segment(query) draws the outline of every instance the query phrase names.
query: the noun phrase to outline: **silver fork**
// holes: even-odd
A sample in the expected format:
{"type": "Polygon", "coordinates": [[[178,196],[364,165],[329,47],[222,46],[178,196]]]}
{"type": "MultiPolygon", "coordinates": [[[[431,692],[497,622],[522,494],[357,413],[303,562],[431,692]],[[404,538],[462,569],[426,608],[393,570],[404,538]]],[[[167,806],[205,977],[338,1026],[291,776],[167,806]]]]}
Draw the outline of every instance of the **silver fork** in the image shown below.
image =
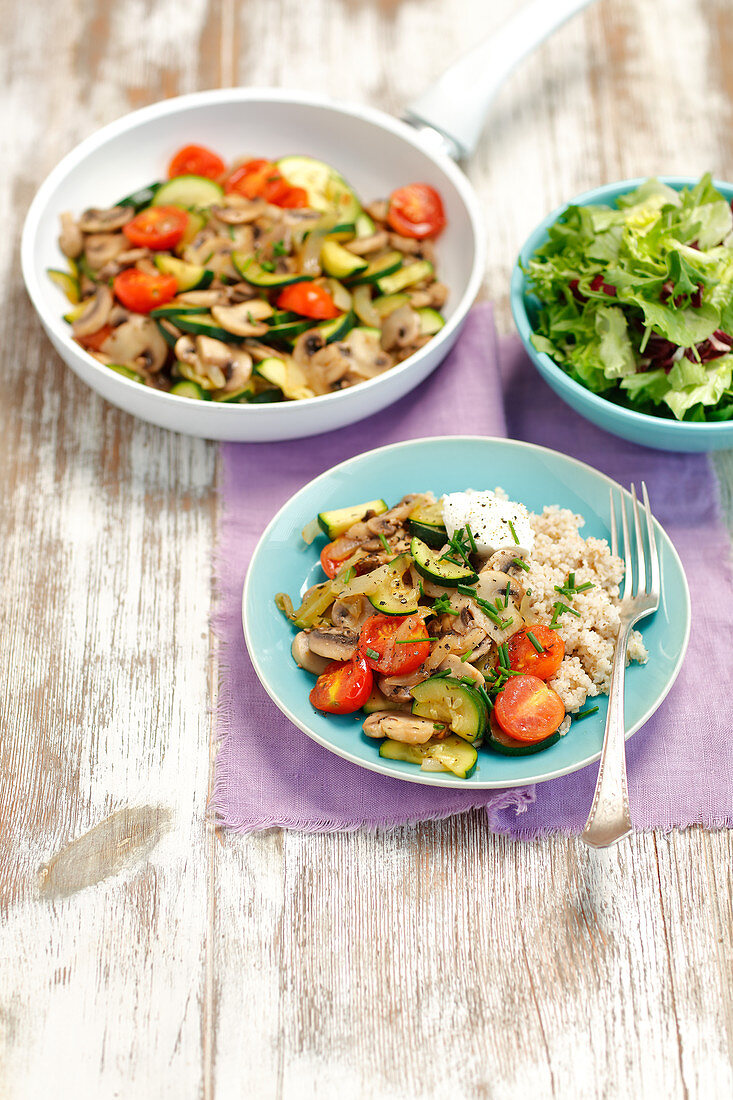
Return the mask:
{"type": "MultiPolygon", "coordinates": [[[[638,501],[635,486],[631,485],[632,508],[635,540],[636,573],[634,566],[627,514],[624,498],[620,496],[624,566],[623,588],[620,592],[620,625],[615,648],[610,685],[607,717],[599,770],[592,806],[581,838],[587,845],[598,848],[608,847],[628,835],[632,827],[629,809],[625,757],[624,691],[627,645],[632,628],[642,618],[658,610],[660,594],[660,570],[652,517],[646,485],[642,482],[643,506],[638,501]],[[649,568],[647,572],[644,533],[646,537],[649,568]]],[[[618,540],[614,492],[610,490],[611,536],[611,552],[618,555],[618,540]]]]}

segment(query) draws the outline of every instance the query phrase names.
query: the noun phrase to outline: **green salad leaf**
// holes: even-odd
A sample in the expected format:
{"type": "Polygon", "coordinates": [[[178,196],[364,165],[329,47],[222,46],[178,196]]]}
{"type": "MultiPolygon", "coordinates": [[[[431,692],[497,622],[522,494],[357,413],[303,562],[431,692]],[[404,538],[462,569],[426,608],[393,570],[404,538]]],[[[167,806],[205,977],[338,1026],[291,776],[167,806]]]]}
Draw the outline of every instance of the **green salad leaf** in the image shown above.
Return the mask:
{"type": "Polygon", "coordinates": [[[689,420],[733,420],[733,355],[727,351],[733,344],[733,212],[707,173],[692,187],[677,190],[653,178],[617,200],[617,206],[569,206],[548,232],[548,238],[525,267],[530,289],[538,300],[532,343],[538,350],[549,354],[567,373],[591,390],[637,410],[689,420]]]}

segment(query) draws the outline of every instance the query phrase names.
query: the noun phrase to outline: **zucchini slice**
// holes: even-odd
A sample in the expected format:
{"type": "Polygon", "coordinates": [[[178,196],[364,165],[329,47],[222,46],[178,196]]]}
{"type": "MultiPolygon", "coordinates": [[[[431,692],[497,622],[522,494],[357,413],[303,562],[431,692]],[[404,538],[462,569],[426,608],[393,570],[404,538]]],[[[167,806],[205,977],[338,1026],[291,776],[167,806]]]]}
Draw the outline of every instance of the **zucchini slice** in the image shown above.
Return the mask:
{"type": "Polygon", "coordinates": [[[377,686],[374,686],[370,696],[364,704],[362,709],[367,715],[381,711],[386,711],[394,709],[394,703],[383,695],[377,686]]]}
{"type": "Polygon", "coordinates": [[[382,514],[388,510],[386,502],[380,498],[361,504],[323,512],[318,514],[317,518],[320,528],[327,536],[332,541],[344,534],[355,523],[365,518],[367,514],[376,515],[382,514]]]}
{"type": "Polygon", "coordinates": [[[350,280],[350,285],[355,286],[374,283],[379,285],[378,280],[391,275],[400,271],[403,259],[403,254],[397,251],[392,251],[371,262],[361,274],[350,280]]]}
{"type": "Polygon", "coordinates": [[[145,187],[141,188],[117,202],[115,206],[132,206],[137,213],[144,208],[152,204],[156,194],[161,185],[161,182],[155,182],[145,187]]]}
{"type": "Polygon", "coordinates": [[[449,726],[451,730],[466,741],[475,742],[483,736],[487,723],[487,708],[481,696],[474,688],[451,677],[434,677],[414,686],[410,690],[414,700],[411,712],[417,716],[431,719],[449,726]]]}
{"type": "Polygon", "coordinates": [[[408,762],[422,765],[425,760],[433,760],[443,765],[443,769],[451,772],[460,778],[466,778],[476,764],[478,755],[475,748],[464,740],[454,735],[450,735],[443,740],[419,745],[409,745],[389,739],[382,741],[380,745],[379,754],[381,758],[408,762]]]}
{"type": "Polygon", "coordinates": [[[356,255],[333,240],[325,240],[322,247],[320,257],[321,267],[325,273],[337,279],[344,279],[358,275],[365,271],[369,263],[362,257],[356,255]]]}
{"type": "MultiPolygon", "coordinates": [[[[260,337],[261,342],[268,344],[274,342],[280,342],[291,345],[299,335],[311,327],[312,323],[310,319],[304,319],[295,314],[290,314],[287,320],[282,320],[270,324],[268,331],[260,337]]],[[[271,317],[268,322],[274,321],[271,317]]]]}
{"type": "Polygon", "coordinates": [[[72,305],[78,305],[80,301],[80,289],[79,280],[73,275],[63,270],[48,268],[47,273],[52,282],[59,287],[72,305]]]}
{"type": "Polygon", "coordinates": [[[458,565],[453,561],[441,558],[441,551],[442,547],[432,548],[419,538],[413,537],[411,541],[410,552],[413,558],[417,571],[428,580],[447,588],[454,588],[461,584],[473,584],[477,579],[477,574],[465,565],[458,565]]]}
{"type": "Polygon", "coordinates": [[[374,221],[363,209],[356,219],[354,230],[357,238],[366,238],[372,236],[376,231],[376,227],[374,221]]]}
{"type": "Polygon", "coordinates": [[[297,400],[314,396],[313,392],[307,385],[305,376],[300,368],[292,359],[283,359],[276,357],[272,357],[264,359],[255,365],[254,373],[282,391],[285,398],[297,400]]]}
{"type": "Polygon", "coordinates": [[[383,295],[378,297],[373,300],[372,305],[377,314],[383,319],[390,314],[403,305],[408,304],[410,300],[408,295],[404,294],[394,294],[392,295],[383,295]]]}
{"type": "Polygon", "coordinates": [[[222,187],[214,181],[205,177],[194,175],[182,175],[164,183],[156,190],[152,204],[156,206],[169,205],[176,205],[184,207],[207,207],[220,200],[224,193],[222,187]]]}
{"type": "Polygon", "coordinates": [[[341,339],[349,333],[355,324],[356,318],[353,312],[349,311],[334,319],[322,322],[315,326],[315,329],[321,333],[324,339],[327,344],[341,339]]]}
{"type": "Polygon", "coordinates": [[[445,320],[439,312],[429,307],[425,307],[417,310],[417,313],[420,320],[420,336],[435,335],[445,324],[445,320]]]}
{"type": "Polygon", "coordinates": [[[247,402],[251,400],[255,393],[254,389],[250,383],[249,383],[237,390],[230,392],[219,391],[213,395],[213,401],[219,403],[238,403],[247,402]]]}
{"type": "Polygon", "coordinates": [[[376,590],[368,595],[369,600],[376,610],[384,614],[395,615],[408,615],[413,613],[418,609],[419,592],[418,588],[408,587],[403,580],[403,576],[409,568],[411,560],[409,554],[402,554],[393,560],[385,569],[385,577],[376,590]]]}
{"type": "Polygon", "coordinates": [[[380,294],[387,295],[395,294],[421,281],[430,277],[434,274],[433,264],[425,260],[412,262],[391,274],[386,272],[375,281],[380,294]]]}
{"type": "Polygon", "coordinates": [[[194,240],[205,226],[207,219],[201,214],[193,210],[188,210],[188,224],[181,239],[175,247],[174,251],[177,255],[182,256],[186,249],[194,240]]]}
{"type": "Polygon", "coordinates": [[[432,548],[441,548],[448,542],[447,531],[443,522],[442,499],[431,503],[420,504],[408,517],[408,526],[411,533],[432,548]]]}
{"type": "Polygon", "coordinates": [[[510,756],[524,756],[534,754],[550,747],[558,742],[561,736],[557,731],[541,741],[532,743],[520,742],[507,735],[501,728],[492,713],[489,723],[485,745],[500,754],[510,756]]]}
{"type": "Polygon", "coordinates": [[[198,335],[204,335],[226,343],[240,343],[242,339],[216,324],[214,318],[208,311],[204,313],[192,313],[186,309],[168,317],[182,332],[198,335]]]}
{"type": "Polygon", "coordinates": [[[361,205],[354,191],[337,171],[325,162],[305,156],[291,155],[282,158],[276,162],[278,170],[288,183],[294,186],[304,188],[308,195],[308,204],[311,208],[324,212],[336,209],[340,223],[353,223],[361,213],[361,205]]]}
{"type": "Polygon", "coordinates": [[[182,292],[197,289],[207,289],[213,280],[214,272],[204,267],[189,263],[167,253],[161,253],[155,256],[155,265],[162,273],[175,276],[178,291],[182,292]]]}
{"type": "Polygon", "coordinates": [[[117,373],[130,380],[142,384],[146,383],[144,377],[133,369],[123,364],[115,364],[111,363],[107,365],[109,369],[117,373]]]}
{"type": "Polygon", "coordinates": [[[236,270],[245,281],[255,286],[265,288],[279,288],[306,281],[312,281],[313,276],[298,273],[288,272],[267,271],[257,262],[252,254],[238,251],[234,251],[231,256],[232,262],[236,270]]]}
{"type": "Polygon", "coordinates": [[[211,400],[211,395],[195,382],[187,380],[182,380],[175,383],[169,392],[173,395],[190,399],[207,400],[211,400]]]}

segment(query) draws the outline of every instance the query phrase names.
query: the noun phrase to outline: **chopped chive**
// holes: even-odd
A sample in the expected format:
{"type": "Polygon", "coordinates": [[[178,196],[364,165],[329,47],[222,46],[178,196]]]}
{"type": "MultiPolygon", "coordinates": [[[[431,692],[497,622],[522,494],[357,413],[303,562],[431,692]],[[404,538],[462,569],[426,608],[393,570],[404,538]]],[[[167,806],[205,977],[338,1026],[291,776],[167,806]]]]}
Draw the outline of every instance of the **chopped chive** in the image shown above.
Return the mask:
{"type": "Polygon", "coordinates": [[[384,535],[382,532],[378,532],[378,537],[387,553],[392,553],[391,548],[384,535]]]}
{"type": "Polygon", "coordinates": [[[445,729],[445,725],[437,722],[433,724],[434,730],[436,732],[441,732],[445,729]]]}
{"type": "Polygon", "coordinates": [[[505,605],[500,597],[496,597],[494,601],[494,605],[497,610],[502,610],[505,605]]]}
{"type": "Polygon", "coordinates": [[[365,652],[367,656],[374,660],[379,660],[379,653],[373,649],[369,648],[366,648],[365,652]]]}
{"type": "Polygon", "coordinates": [[[506,588],[504,598],[504,605],[505,609],[508,605],[510,592],[510,582],[508,582],[506,588]]]}
{"type": "Polygon", "coordinates": [[[500,625],[501,629],[506,629],[513,624],[513,617],[509,617],[501,620],[500,625]]]}
{"type": "Polygon", "coordinates": [[[513,538],[515,544],[519,545],[519,540],[517,535],[512,521],[507,519],[507,524],[509,528],[513,538]]]}
{"type": "Polygon", "coordinates": [[[575,587],[575,572],[569,572],[567,584],[569,588],[574,589],[575,587]]]}
{"type": "Polygon", "coordinates": [[[260,267],[265,271],[270,273],[275,271],[275,265],[273,261],[265,260],[260,260],[260,267]]]}
{"type": "Polygon", "coordinates": [[[476,597],[476,591],[475,587],[459,584],[456,586],[456,590],[461,594],[476,597]]]}
{"type": "Polygon", "coordinates": [[[597,705],[587,709],[578,712],[572,716],[574,721],[582,720],[584,718],[590,716],[598,711],[599,707],[597,705]]]}
{"type": "Polygon", "coordinates": [[[476,685],[476,689],[482,698],[486,705],[488,710],[491,711],[493,708],[493,702],[490,697],[488,693],[483,685],[476,685]]]}
{"type": "Polygon", "coordinates": [[[586,582],[581,585],[577,586],[575,590],[577,593],[589,590],[596,586],[591,582],[586,582]]]}
{"type": "Polygon", "coordinates": [[[281,256],[286,255],[287,251],[283,240],[279,240],[273,244],[273,254],[277,256],[281,256]]]}
{"type": "Polygon", "coordinates": [[[521,568],[526,572],[528,572],[530,567],[523,559],[517,558],[513,558],[510,564],[514,565],[521,568]]]}
{"type": "Polygon", "coordinates": [[[420,637],[413,639],[399,640],[401,639],[395,639],[394,644],[407,644],[416,645],[421,643],[427,641],[433,642],[439,640],[431,636],[426,637],[420,637]]]}
{"type": "Polygon", "coordinates": [[[430,679],[443,679],[448,677],[451,675],[450,670],[451,669],[447,669],[440,672],[434,674],[430,679]]]}
{"type": "Polygon", "coordinates": [[[475,647],[473,647],[468,651],[461,657],[461,661],[464,662],[468,661],[474,651],[475,647]]]}
{"type": "Polygon", "coordinates": [[[466,528],[465,528],[473,553],[478,553],[477,548],[474,536],[472,532],[469,524],[466,524],[466,528]]]}
{"type": "Polygon", "coordinates": [[[545,648],[541,645],[532,631],[528,631],[526,635],[528,639],[531,643],[537,652],[537,653],[541,654],[545,652],[545,648]]]}
{"type": "Polygon", "coordinates": [[[342,579],[344,584],[348,584],[354,579],[356,575],[356,571],[353,566],[348,568],[344,574],[342,579]]]}

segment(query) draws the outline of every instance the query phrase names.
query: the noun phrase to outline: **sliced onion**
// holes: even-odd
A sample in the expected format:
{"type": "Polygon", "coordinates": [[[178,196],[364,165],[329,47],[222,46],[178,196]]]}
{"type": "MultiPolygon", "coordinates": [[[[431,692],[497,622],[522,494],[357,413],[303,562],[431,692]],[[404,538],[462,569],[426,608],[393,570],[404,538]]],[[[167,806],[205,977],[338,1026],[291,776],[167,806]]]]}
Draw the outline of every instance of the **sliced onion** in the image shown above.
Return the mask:
{"type": "Polygon", "coordinates": [[[327,281],[327,286],[336,307],[343,312],[346,313],[350,311],[352,307],[352,296],[348,290],[336,279],[330,278],[327,281]]]}
{"type": "Polygon", "coordinates": [[[321,532],[321,528],[317,518],[317,516],[307,524],[302,530],[301,535],[304,542],[309,546],[321,532]]]}
{"type": "Polygon", "coordinates": [[[443,772],[450,770],[442,764],[439,760],[431,757],[425,757],[420,764],[421,770],[428,772],[443,772]]]}
{"type": "Polygon", "coordinates": [[[365,285],[354,288],[353,297],[353,308],[358,318],[366,325],[377,328],[381,328],[381,318],[378,312],[374,308],[372,303],[370,286],[365,285]]]}

